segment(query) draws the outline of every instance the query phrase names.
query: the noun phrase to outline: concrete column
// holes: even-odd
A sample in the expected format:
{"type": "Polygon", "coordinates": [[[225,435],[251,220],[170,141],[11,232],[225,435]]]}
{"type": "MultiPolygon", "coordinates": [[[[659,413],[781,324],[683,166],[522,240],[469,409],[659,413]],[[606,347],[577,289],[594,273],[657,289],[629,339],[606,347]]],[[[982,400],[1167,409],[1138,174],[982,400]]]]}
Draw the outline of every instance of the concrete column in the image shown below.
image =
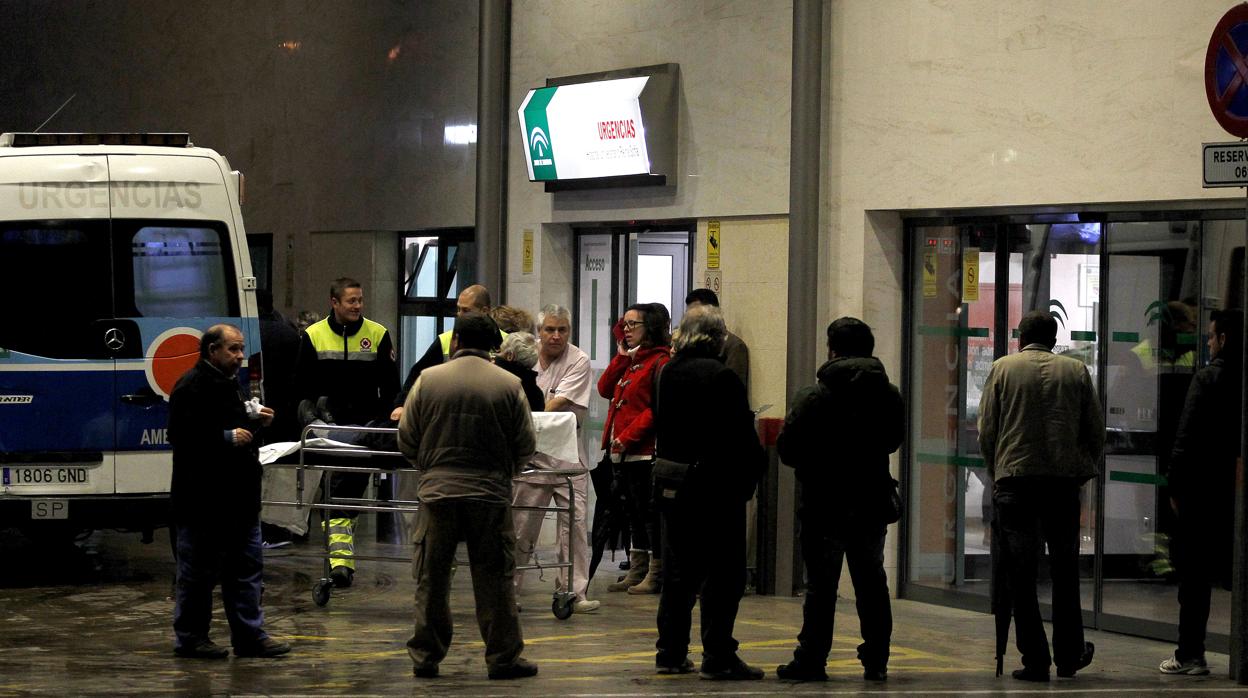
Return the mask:
{"type": "MultiPolygon", "coordinates": [[[[786,394],[790,402],[798,389],[814,380],[818,329],[817,309],[819,236],[821,140],[823,7],[821,0],[794,0],[793,9],[789,229],[786,394]]],[[[794,554],[793,530],[778,530],[777,556],[776,579],[776,594],[791,595],[800,576],[799,556],[794,554]]],[[[795,481],[791,468],[781,468],[777,506],[778,521],[793,522],[795,481]]]]}
{"type": "Polygon", "coordinates": [[[511,0],[480,0],[479,35],[475,218],[477,261],[476,280],[489,289],[497,305],[505,301],[506,180],[509,78],[510,22],[511,0]]]}

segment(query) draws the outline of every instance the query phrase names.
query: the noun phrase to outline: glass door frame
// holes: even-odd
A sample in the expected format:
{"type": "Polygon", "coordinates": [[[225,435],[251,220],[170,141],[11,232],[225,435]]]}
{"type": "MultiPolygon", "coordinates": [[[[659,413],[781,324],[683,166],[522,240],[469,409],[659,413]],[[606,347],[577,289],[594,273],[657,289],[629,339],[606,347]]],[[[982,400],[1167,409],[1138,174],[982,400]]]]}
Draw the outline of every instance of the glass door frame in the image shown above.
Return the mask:
{"type": "MultiPolygon", "coordinates": [[[[903,219],[905,266],[903,315],[902,390],[907,397],[914,395],[916,379],[914,366],[916,309],[912,302],[918,283],[916,270],[926,246],[920,228],[978,225],[996,225],[999,242],[1008,242],[1007,226],[1067,222],[1074,216],[1081,221],[1101,223],[1102,236],[1099,244],[1100,278],[1105,280],[1111,272],[1109,240],[1115,223],[1177,220],[1202,222],[1201,243],[1205,238],[1204,221],[1244,220],[1242,204],[1220,209],[1217,202],[1201,202],[1194,206],[1152,211],[1126,210],[1091,210],[1087,207],[1075,207],[1060,213],[1038,212],[1013,212],[914,216],[903,219]]],[[[1095,536],[1092,579],[1080,583],[1093,583],[1092,608],[1083,609],[1084,627],[1171,641],[1177,636],[1177,618],[1172,622],[1110,614],[1104,611],[1105,504],[1108,475],[1103,458],[1095,482],[1095,536]]],[[[923,523],[912,520],[909,508],[899,525],[897,597],[986,613],[990,612],[990,597],[983,594],[911,582],[911,527],[923,523]]],[[[1108,378],[1110,315],[1103,283],[1098,293],[1096,383],[1103,410],[1109,409],[1105,400],[1108,378]]],[[[994,315],[997,328],[1009,328],[1009,244],[995,244],[994,315]]],[[[900,481],[907,502],[913,489],[914,436],[911,430],[901,448],[900,481]]],[[[956,511],[955,580],[961,578],[965,532],[965,504],[959,484],[956,511]]],[[[1229,645],[1229,634],[1209,631],[1205,641],[1210,651],[1227,652],[1229,645]]],[[[1004,330],[994,336],[994,359],[1004,355],[1010,337],[1004,330]]],[[[960,351],[959,394],[966,395],[966,351],[960,351]]],[[[1041,608],[1046,620],[1050,618],[1051,606],[1041,600],[1041,608]]],[[[968,313],[962,313],[958,323],[966,325],[968,313]]]]}
{"type": "MultiPolygon", "coordinates": [[[[697,221],[693,219],[648,222],[610,223],[588,223],[571,225],[573,236],[573,255],[577,254],[576,238],[582,235],[612,234],[610,265],[612,269],[611,300],[611,318],[619,318],[629,304],[628,299],[636,290],[636,273],[631,264],[631,258],[636,253],[637,241],[634,236],[646,233],[688,233],[688,251],[685,273],[687,281],[692,284],[695,252],[694,246],[697,233],[697,221]]],[[[581,265],[578,258],[573,265],[573,276],[572,283],[573,295],[571,309],[580,308],[581,265]]],[[[574,325],[572,342],[577,346],[583,345],[579,323],[574,325]]],[[[678,323],[685,308],[668,308],[674,324],[678,323]]]]}

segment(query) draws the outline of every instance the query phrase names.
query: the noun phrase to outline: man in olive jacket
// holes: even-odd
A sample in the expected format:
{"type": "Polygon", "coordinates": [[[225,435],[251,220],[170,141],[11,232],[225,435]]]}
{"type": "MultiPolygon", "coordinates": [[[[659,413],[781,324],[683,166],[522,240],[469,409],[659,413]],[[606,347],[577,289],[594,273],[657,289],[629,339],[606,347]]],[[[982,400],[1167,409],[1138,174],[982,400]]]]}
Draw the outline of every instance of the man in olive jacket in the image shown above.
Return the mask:
{"type": "Polygon", "coordinates": [[[521,658],[523,643],[514,597],[515,537],[511,509],[513,476],[535,455],[536,440],[531,413],[518,378],[491,363],[488,352],[497,342],[499,328],[488,316],[473,312],[457,317],[451,340],[451,361],[422,371],[406,398],[397,433],[399,450],[421,471],[416,491],[421,504],[415,523],[413,573],[417,581],[414,635],[407,644],[417,678],[435,678],[452,638],[452,619],[449,604],[451,573],[458,541],[466,540],[473,583],[477,621],[484,643],[489,679],[512,679],[536,675],[537,666],[521,658]]]}
{"type": "Polygon", "coordinates": [[[886,524],[895,519],[890,513],[894,483],[889,471],[889,455],[898,449],[904,437],[904,405],[898,388],[890,383],[883,364],[873,356],[874,338],[869,326],[854,317],[841,317],[827,327],[828,361],[817,371],[818,383],[801,390],[794,398],[777,446],[782,462],[793,467],[801,484],[800,543],[808,575],[802,626],[793,661],[776,669],[781,680],[826,681],[825,665],[831,646],[839,580],[844,561],[848,560],[863,641],[857,652],[867,680],[885,681],[892,626],[890,599],[883,565],[886,524]]]}
{"type": "Polygon", "coordinates": [[[1016,641],[1024,667],[1012,673],[1015,679],[1048,682],[1050,664],[1056,664],[1058,676],[1071,677],[1091,662],[1094,647],[1084,642],[1078,576],[1081,484],[1096,476],[1103,450],[1105,431],[1102,413],[1089,373],[1078,359],[1053,354],[1058,323],[1047,311],[1033,311],[1024,316],[1019,326],[1021,352],[995,360],[982,392],[978,422],[980,450],[994,483],[993,503],[1004,551],[1016,630],[1016,641]],[[1051,575],[1054,636],[1052,656],[1041,620],[1037,598],[1038,550],[1047,542],[1051,575]]]}

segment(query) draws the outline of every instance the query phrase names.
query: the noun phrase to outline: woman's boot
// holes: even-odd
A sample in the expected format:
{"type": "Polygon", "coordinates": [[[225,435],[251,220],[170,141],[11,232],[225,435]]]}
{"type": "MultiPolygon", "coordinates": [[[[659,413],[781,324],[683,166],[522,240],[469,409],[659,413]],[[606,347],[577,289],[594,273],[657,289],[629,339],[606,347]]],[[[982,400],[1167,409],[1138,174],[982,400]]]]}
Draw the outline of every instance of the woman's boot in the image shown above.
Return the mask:
{"type": "Polygon", "coordinates": [[[662,560],[657,558],[652,558],[649,562],[648,570],[643,580],[638,584],[627,589],[629,594],[656,594],[660,592],[662,588],[662,560]]]}
{"type": "Polygon", "coordinates": [[[650,555],[648,551],[638,550],[630,550],[630,567],[625,577],[620,581],[609,584],[607,588],[609,592],[625,591],[643,581],[649,568],[650,555]]]}

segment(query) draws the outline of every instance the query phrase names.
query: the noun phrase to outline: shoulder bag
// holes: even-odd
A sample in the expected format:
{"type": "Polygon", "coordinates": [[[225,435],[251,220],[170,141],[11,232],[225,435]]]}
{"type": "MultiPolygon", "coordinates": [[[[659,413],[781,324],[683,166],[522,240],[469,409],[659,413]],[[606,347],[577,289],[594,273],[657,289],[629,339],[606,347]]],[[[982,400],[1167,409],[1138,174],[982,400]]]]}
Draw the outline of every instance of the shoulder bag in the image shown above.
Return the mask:
{"type": "MultiPolygon", "coordinates": [[[[687,463],[658,456],[657,426],[654,451],[655,455],[652,462],[652,496],[656,505],[671,504],[682,498],[689,476],[693,474],[696,468],[696,463],[687,463]]],[[[657,415],[659,403],[659,382],[664,366],[660,366],[655,373],[653,392],[654,396],[653,407],[657,415]]]]}

